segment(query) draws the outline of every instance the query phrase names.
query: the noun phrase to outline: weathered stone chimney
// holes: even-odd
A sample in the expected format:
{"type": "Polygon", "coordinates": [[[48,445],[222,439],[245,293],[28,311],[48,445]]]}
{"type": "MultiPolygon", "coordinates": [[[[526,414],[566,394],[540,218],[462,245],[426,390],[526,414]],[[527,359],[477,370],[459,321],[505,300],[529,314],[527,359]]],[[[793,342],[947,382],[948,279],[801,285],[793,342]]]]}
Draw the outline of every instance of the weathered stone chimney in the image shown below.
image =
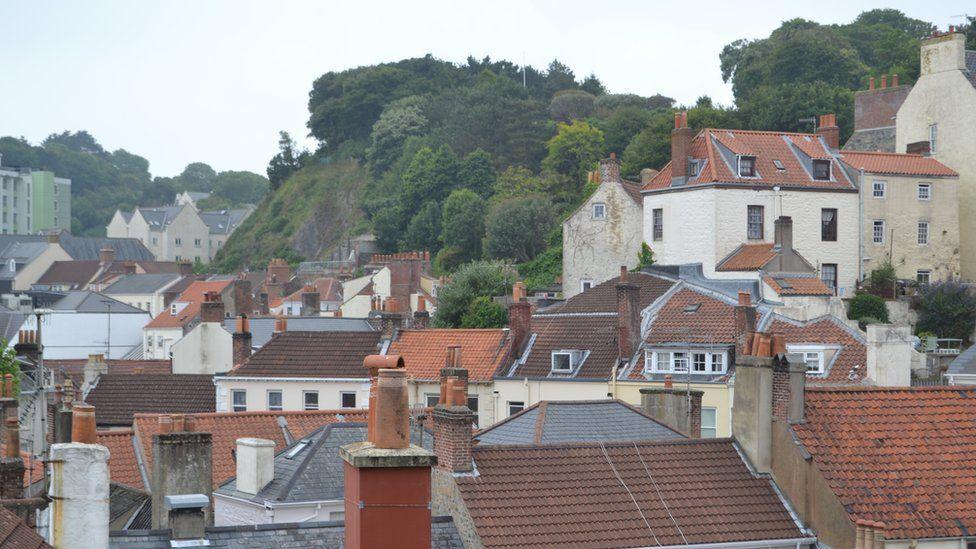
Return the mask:
{"type": "Polygon", "coordinates": [[[819,117],[819,122],[817,132],[824,140],[827,146],[832,150],[838,150],[840,147],[840,129],[837,124],[835,114],[824,114],[819,117]]]}
{"type": "Polygon", "coordinates": [[[109,449],[97,444],[94,407],[79,404],[74,407],[72,442],[55,444],[50,447],[50,475],[48,517],[49,529],[47,539],[50,544],[59,549],[107,549],[109,545],[109,449]]]}
{"type": "Polygon", "coordinates": [[[241,438],[236,440],[236,485],[238,491],[249,494],[256,495],[269,483],[274,479],[274,471],[275,443],[269,440],[254,438],[241,438]]]}
{"type": "Polygon", "coordinates": [[[107,265],[114,262],[116,254],[115,250],[109,247],[105,247],[100,249],[99,254],[99,261],[101,266],[107,265]]]}
{"type": "Polygon", "coordinates": [[[431,467],[438,460],[433,454],[409,442],[409,413],[406,375],[403,369],[379,369],[377,391],[369,411],[375,428],[367,441],[347,445],[340,448],[340,455],[344,461],[345,545],[346,549],[363,549],[381,547],[395,547],[403,549],[429,549],[431,542],[431,467]]]}
{"type": "Polygon", "coordinates": [[[965,53],[966,34],[958,32],[938,33],[922,41],[921,48],[920,78],[932,74],[953,71],[962,71],[966,70],[965,53]]]}
{"type": "Polygon", "coordinates": [[[526,291],[523,282],[516,282],[513,287],[513,301],[509,306],[509,325],[512,342],[512,350],[516,357],[520,356],[532,333],[532,316],[531,305],[526,299],[526,291]]]}
{"type": "Polygon", "coordinates": [[[425,329],[429,326],[430,314],[426,307],[426,298],[422,295],[418,295],[417,300],[417,307],[413,314],[413,328],[418,329],[425,329]]]}
{"type": "Polygon", "coordinates": [[[792,231],[793,225],[791,217],[785,216],[779,216],[774,222],[774,244],[783,252],[792,252],[793,248],[793,233],[792,231]]]}
{"type": "Polygon", "coordinates": [[[912,335],[910,327],[906,325],[880,324],[869,324],[866,328],[866,362],[866,376],[879,386],[898,387],[906,387],[911,385],[912,341],[912,335]]]}
{"type": "Polygon", "coordinates": [[[163,501],[168,519],[168,526],[171,530],[171,547],[184,547],[201,546],[193,541],[204,540],[207,523],[207,512],[210,506],[210,498],[205,494],[182,494],[178,495],[166,495],[163,501]]]}
{"type": "Polygon", "coordinates": [[[233,364],[235,367],[240,365],[252,354],[252,335],[249,328],[249,320],[246,315],[242,314],[237,318],[235,331],[232,335],[232,344],[233,364]]]}
{"type": "MultiPolygon", "coordinates": [[[[152,492],[152,529],[169,528],[169,514],[165,504],[166,496],[193,494],[203,494],[210,501],[212,492],[212,435],[208,433],[184,431],[184,428],[195,428],[193,420],[188,427],[184,417],[176,416],[177,422],[171,416],[160,416],[160,433],[153,435],[152,492]]],[[[206,525],[213,525],[212,506],[208,506],[205,512],[206,525]]]]}
{"type": "Polygon", "coordinates": [[[400,308],[400,303],[398,299],[394,297],[388,297],[382,304],[382,309],[370,311],[370,315],[373,325],[377,327],[381,333],[383,339],[392,340],[403,326],[404,318],[404,314],[400,308]]]}
{"type": "Polygon", "coordinates": [[[218,292],[213,291],[209,291],[204,293],[204,300],[201,304],[200,314],[201,318],[201,322],[208,323],[222,323],[224,318],[224,305],[218,292]]]}
{"type": "Polygon", "coordinates": [[[641,408],[644,413],[691,438],[701,438],[701,414],[703,391],[670,387],[666,385],[664,388],[645,387],[640,389],[641,397],[641,408]]]}
{"type": "Polygon", "coordinates": [[[306,285],[303,289],[301,296],[302,303],[301,308],[301,316],[319,316],[320,312],[320,295],[318,291],[314,286],[306,285]]]}
{"type": "Polygon", "coordinates": [[[674,128],[671,134],[671,148],[672,186],[679,186],[686,183],[689,175],[689,160],[691,152],[691,145],[693,137],[693,133],[687,122],[687,111],[675,113],[675,119],[674,128]]]}
{"type": "Polygon", "coordinates": [[[108,373],[108,365],[106,360],[104,354],[89,354],[83,372],[84,376],[83,387],[83,393],[93,385],[100,375],[104,375],[108,373]]]}
{"type": "Polygon", "coordinates": [[[616,153],[610,153],[609,158],[601,159],[600,162],[600,184],[609,183],[621,181],[620,172],[620,164],[616,157],[616,153]]]}
{"type": "Polygon", "coordinates": [[[619,279],[616,285],[618,324],[618,360],[627,362],[633,356],[640,344],[641,329],[639,299],[639,287],[628,281],[629,275],[626,266],[621,266],[619,279]]]}
{"type": "Polygon", "coordinates": [[[239,278],[234,281],[234,305],[238,314],[253,315],[255,312],[255,307],[251,282],[245,278],[245,273],[240,273],[239,278]]]}

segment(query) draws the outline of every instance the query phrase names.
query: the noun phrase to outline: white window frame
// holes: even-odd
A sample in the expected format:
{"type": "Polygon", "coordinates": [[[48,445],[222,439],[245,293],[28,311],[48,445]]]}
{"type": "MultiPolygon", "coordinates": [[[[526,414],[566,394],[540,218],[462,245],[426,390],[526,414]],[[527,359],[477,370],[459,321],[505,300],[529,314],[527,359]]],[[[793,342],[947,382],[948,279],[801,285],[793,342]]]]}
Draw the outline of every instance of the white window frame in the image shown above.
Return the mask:
{"type": "Polygon", "coordinates": [[[726,351],[711,349],[692,348],[671,350],[670,349],[645,349],[645,373],[689,373],[699,375],[726,374],[728,364],[726,351]],[[687,364],[687,371],[676,371],[675,366],[675,355],[679,355],[687,364]],[[695,355],[705,355],[704,370],[695,370],[695,355]],[[667,362],[662,367],[662,360],[665,356],[667,362]]]}
{"type": "Polygon", "coordinates": [[[931,233],[930,228],[930,223],[924,220],[920,220],[917,224],[917,244],[920,246],[927,246],[929,243],[931,233]]]}
{"type": "Polygon", "coordinates": [[[932,271],[929,269],[918,269],[916,272],[916,280],[918,284],[923,284],[927,285],[931,283],[931,277],[932,271]],[[923,283],[922,278],[924,276],[925,279],[923,283]]]}
{"type": "Polygon", "coordinates": [[[873,220],[872,231],[872,242],[877,245],[884,245],[885,227],[885,220],[873,220]],[[880,227],[880,237],[878,230],[880,227]]]}
{"type": "Polygon", "coordinates": [[[739,178],[758,178],[757,157],[753,155],[737,155],[737,168],[736,172],[739,178]],[[752,175],[743,175],[742,170],[742,158],[752,158],[752,175]]]}
{"type": "Polygon", "coordinates": [[[357,395],[356,391],[340,391],[340,408],[346,409],[353,408],[357,408],[357,395]],[[353,400],[353,406],[346,406],[343,401],[348,396],[352,396],[353,400]]]}
{"type": "Polygon", "coordinates": [[[592,203],[592,218],[595,220],[605,220],[607,216],[606,215],[606,204],[602,202],[592,203]]]}
{"type": "Polygon", "coordinates": [[[594,280],[587,278],[581,279],[580,284],[580,292],[584,292],[588,290],[594,286],[594,280]]]}
{"type": "Polygon", "coordinates": [[[932,187],[931,183],[919,183],[917,186],[917,199],[921,201],[931,201],[932,187]]]}
{"type": "Polygon", "coordinates": [[[551,371],[554,373],[571,373],[575,366],[574,355],[576,355],[576,351],[566,350],[556,350],[551,352],[551,371]],[[568,369],[556,368],[556,356],[564,356],[568,357],[568,369]]]}
{"type": "Polygon", "coordinates": [[[937,151],[938,125],[937,122],[936,124],[929,124],[929,150],[930,154],[935,154],[937,151]]]}
{"type": "Polygon", "coordinates": [[[886,193],[887,181],[883,180],[874,180],[872,184],[872,194],[873,198],[882,199],[886,198],[886,193]]]}
{"type": "Polygon", "coordinates": [[[266,398],[267,410],[272,411],[279,411],[283,410],[283,390],[268,390],[266,393],[266,398]],[[279,404],[275,405],[272,405],[271,398],[271,394],[277,394],[279,398],[279,404]]]}
{"type": "Polygon", "coordinates": [[[819,375],[825,373],[826,364],[825,363],[825,353],[827,349],[823,346],[817,345],[787,345],[787,353],[798,353],[803,354],[805,366],[814,356],[817,360],[817,368],[811,369],[807,364],[807,374],[812,374],[819,375]]]}
{"type": "Polygon", "coordinates": [[[717,408],[713,407],[707,407],[703,406],[701,409],[700,428],[700,438],[717,438],[717,408]],[[710,425],[706,423],[706,417],[710,415],[711,420],[710,425]],[[710,414],[706,414],[706,412],[710,412],[710,414]]]}
{"type": "Polygon", "coordinates": [[[319,410],[321,403],[319,397],[319,391],[315,390],[306,390],[302,392],[302,409],[306,411],[310,411],[319,410]],[[316,402],[315,403],[315,407],[309,407],[307,399],[308,395],[315,395],[316,402]]]}
{"type": "Polygon", "coordinates": [[[425,407],[433,407],[437,405],[440,401],[440,397],[439,393],[425,393],[424,396],[425,407]]]}
{"type": "Polygon", "coordinates": [[[243,412],[247,411],[247,391],[243,389],[231,389],[231,410],[234,412],[243,412]],[[243,395],[243,403],[238,405],[237,401],[237,395],[243,395]]]}
{"type": "Polygon", "coordinates": [[[509,417],[524,410],[526,406],[524,401],[507,401],[506,405],[509,417]],[[517,410],[513,412],[513,408],[518,408],[517,410]]]}

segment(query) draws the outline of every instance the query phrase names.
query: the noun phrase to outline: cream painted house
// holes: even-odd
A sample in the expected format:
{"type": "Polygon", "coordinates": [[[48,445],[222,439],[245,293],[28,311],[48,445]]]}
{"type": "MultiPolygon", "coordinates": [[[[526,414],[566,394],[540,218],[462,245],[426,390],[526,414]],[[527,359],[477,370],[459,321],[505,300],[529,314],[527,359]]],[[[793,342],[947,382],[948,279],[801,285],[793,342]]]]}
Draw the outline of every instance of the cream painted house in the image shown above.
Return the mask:
{"type": "Polygon", "coordinates": [[[896,119],[896,152],[921,152],[929,155],[958,173],[958,215],[960,227],[960,267],[962,279],[976,280],[976,183],[976,84],[976,51],[966,51],[965,46],[966,35],[960,31],[934,35],[922,42],[920,76],[898,111],[896,119]]]}
{"type": "Polygon", "coordinates": [[[672,160],[643,189],[644,239],[654,251],[656,263],[667,265],[701,263],[705,276],[718,278],[739,277],[737,273],[723,273],[715,267],[744,243],[773,243],[773,221],[783,215],[793,220],[795,250],[811,263],[825,283],[840,295],[851,295],[859,274],[858,236],[860,232],[857,187],[841,166],[837,152],[839,132],[832,115],[821,116],[821,128],[817,134],[707,129],[694,136],[682,114],[678,114],[672,137],[672,160]]]}
{"type": "Polygon", "coordinates": [[[895,267],[897,278],[916,280],[921,283],[959,278],[960,274],[960,248],[958,174],[933,158],[912,154],[844,151],[843,162],[852,168],[852,176],[859,182],[862,217],[861,244],[864,277],[888,260],[895,267]]]}
{"type": "Polygon", "coordinates": [[[596,191],[571,215],[563,223],[563,296],[568,298],[619,274],[619,265],[635,268],[643,239],[643,217],[640,184],[623,180],[620,176],[620,166],[616,158],[612,156],[600,162],[600,184],[596,191]]]}

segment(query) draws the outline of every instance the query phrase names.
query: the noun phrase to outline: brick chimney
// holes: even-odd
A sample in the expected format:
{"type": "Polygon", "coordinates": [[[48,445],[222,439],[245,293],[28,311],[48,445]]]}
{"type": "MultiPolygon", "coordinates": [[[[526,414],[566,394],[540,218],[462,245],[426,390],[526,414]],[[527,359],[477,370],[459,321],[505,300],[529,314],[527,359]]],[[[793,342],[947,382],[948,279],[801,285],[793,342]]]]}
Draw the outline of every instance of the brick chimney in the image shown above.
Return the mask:
{"type": "Polygon", "coordinates": [[[249,320],[246,315],[242,314],[237,318],[235,331],[232,335],[232,362],[235,367],[240,365],[252,354],[252,335],[249,328],[249,320]]]}
{"type": "Polygon", "coordinates": [[[236,486],[238,491],[253,495],[257,494],[274,479],[275,442],[269,440],[254,438],[241,438],[236,440],[236,486]]]}
{"type": "Polygon", "coordinates": [[[19,426],[17,418],[12,417],[6,419],[3,424],[5,451],[0,460],[0,500],[16,500],[24,497],[24,478],[25,466],[21,454],[19,426]]]}
{"type": "Polygon", "coordinates": [[[345,445],[340,448],[340,455],[344,461],[345,541],[346,549],[362,549],[382,547],[396,547],[402,549],[429,549],[431,545],[431,466],[438,461],[434,455],[420,447],[410,444],[408,394],[406,375],[402,369],[379,369],[375,401],[371,403],[369,413],[375,428],[367,441],[345,445]]]}
{"type": "Polygon", "coordinates": [[[641,408],[644,413],[691,438],[701,438],[701,414],[703,391],[699,390],[690,390],[683,388],[675,388],[668,379],[663,388],[647,387],[640,389],[641,399],[641,408]]]}
{"type": "Polygon", "coordinates": [[[133,262],[127,262],[122,266],[123,274],[127,275],[131,275],[136,274],[137,270],[137,265],[133,262]]]}
{"type": "Polygon", "coordinates": [[[200,314],[201,318],[201,322],[210,323],[222,323],[224,318],[224,305],[218,292],[213,291],[209,291],[204,293],[204,300],[201,304],[200,314]]]}
{"type": "Polygon", "coordinates": [[[246,273],[241,273],[238,279],[234,280],[234,302],[236,310],[240,314],[252,315],[255,311],[255,307],[252,289],[251,282],[244,277],[246,273]]]}
{"type": "MultiPolygon", "coordinates": [[[[5,424],[6,419],[19,417],[19,408],[13,385],[13,375],[8,373],[4,375],[0,384],[0,426],[5,424]]],[[[6,439],[6,431],[0,428],[0,443],[5,443],[6,439]]]]}
{"type": "Polygon", "coordinates": [[[194,264],[187,259],[182,259],[177,262],[178,264],[179,274],[184,277],[193,275],[194,264]]]}
{"type": "Polygon", "coordinates": [[[610,153],[610,157],[600,160],[600,183],[609,183],[621,181],[620,172],[620,164],[616,157],[616,153],[610,153]]]}
{"type": "Polygon", "coordinates": [[[413,314],[413,323],[412,327],[416,329],[425,329],[429,326],[430,314],[426,307],[426,300],[423,294],[417,296],[417,307],[413,314]]]}
{"type": "Polygon", "coordinates": [[[280,316],[275,317],[275,318],[272,336],[273,337],[287,331],[287,318],[280,316]]]}
{"type": "Polygon", "coordinates": [[[372,324],[378,328],[382,335],[382,338],[389,340],[394,339],[398,331],[403,327],[404,319],[404,314],[401,310],[399,300],[394,297],[390,297],[383,301],[381,310],[373,310],[368,314],[372,324]]]}
{"type": "Polygon", "coordinates": [[[319,316],[320,312],[320,295],[318,291],[314,286],[306,285],[303,289],[301,296],[302,305],[301,306],[301,316],[319,316]]]}
{"type": "MultiPolygon", "coordinates": [[[[185,416],[176,416],[176,422],[173,417],[164,415],[159,417],[160,433],[153,435],[152,445],[153,457],[151,485],[152,489],[152,529],[169,528],[169,514],[165,504],[165,498],[169,496],[191,494],[202,494],[210,501],[212,492],[212,435],[208,433],[188,431],[183,429],[193,429],[195,422],[191,419],[188,423],[185,416]]],[[[208,526],[213,524],[212,505],[205,510],[205,521],[208,526]]]]}
{"type": "Polygon", "coordinates": [[[751,293],[741,290],[738,294],[738,302],[734,309],[736,332],[736,350],[737,354],[750,354],[752,335],[756,330],[756,309],[751,302],[751,293]]]}
{"type": "Polygon", "coordinates": [[[835,114],[824,114],[819,117],[819,122],[817,132],[824,140],[827,146],[832,150],[838,150],[840,147],[840,129],[837,124],[835,114]]]}
{"type": "Polygon", "coordinates": [[[675,119],[674,128],[671,134],[671,148],[672,186],[679,186],[685,184],[688,178],[689,159],[691,152],[691,145],[693,137],[693,133],[687,122],[687,112],[675,113],[675,119]]]}
{"type": "Polygon", "coordinates": [[[25,357],[29,361],[35,364],[39,361],[40,355],[40,349],[39,332],[34,330],[20,330],[18,336],[18,342],[15,344],[14,349],[16,355],[25,357]]]}
{"type": "Polygon", "coordinates": [[[49,543],[59,549],[107,549],[109,545],[109,449],[97,444],[94,407],[76,404],[73,411],[72,430],[72,442],[53,444],[50,449],[49,474],[50,482],[48,494],[50,501],[47,512],[49,531],[46,537],[49,543]]]}
{"type": "MultiPolygon", "coordinates": [[[[468,372],[462,368],[452,367],[441,370],[441,399],[433,411],[434,452],[437,456],[437,467],[451,473],[464,473],[471,472],[473,468],[472,455],[472,425],[476,419],[476,415],[467,405],[467,394],[468,372]]],[[[460,359],[459,348],[448,355],[453,360],[455,367],[460,359]]]]}
{"type": "Polygon", "coordinates": [[[107,265],[114,262],[116,254],[115,250],[109,247],[104,247],[99,250],[99,262],[101,266],[107,265]]]}
{"type": "Polygon", "coordinates": [[[640,344],[641,332],[639,298],[639,288],[628,281],[627,266],[620,266],[620,276],[616,285],[618,324],[618,360],[627,361],[633,356],[640,344]]]}
{"type": "Polygon", "coordinates": [[[512,351],[516,357],[520,356],[532,333],[532,316],[531,305],[526,299],[526,291],[523,282],[516,282],[513,287],[513,301],[509,306],[509,325],[512,342],[512,351]]]}

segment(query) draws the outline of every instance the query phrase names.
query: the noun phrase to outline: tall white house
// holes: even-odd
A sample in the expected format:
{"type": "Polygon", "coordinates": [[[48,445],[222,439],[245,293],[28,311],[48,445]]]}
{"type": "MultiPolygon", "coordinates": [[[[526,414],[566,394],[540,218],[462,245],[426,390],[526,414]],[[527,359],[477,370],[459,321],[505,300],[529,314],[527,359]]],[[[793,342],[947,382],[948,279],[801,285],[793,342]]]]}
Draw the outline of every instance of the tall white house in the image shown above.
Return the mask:
{"type": "Polygon", "coordinates": [[[56,177],[53,172],[22,167],[2,166],[2,158],[0,158],[0,234],[36,234],[43,230],[60,229],[69,230],[71,225],[71,179],[56,177]]]}

